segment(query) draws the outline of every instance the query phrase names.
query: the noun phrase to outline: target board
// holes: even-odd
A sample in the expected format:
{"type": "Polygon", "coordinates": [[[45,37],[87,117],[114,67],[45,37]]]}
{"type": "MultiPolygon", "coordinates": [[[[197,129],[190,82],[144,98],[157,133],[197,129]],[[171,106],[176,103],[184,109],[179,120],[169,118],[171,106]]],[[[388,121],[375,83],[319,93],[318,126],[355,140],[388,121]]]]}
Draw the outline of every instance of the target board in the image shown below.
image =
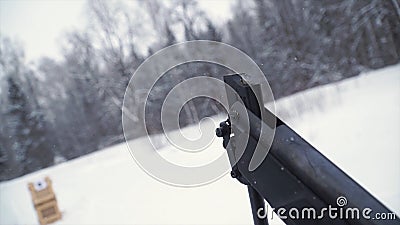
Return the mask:
{"type": "Polygon", "coordinates": [[[31,194],[33,204],[38,216],[39,221],[41,225],[45,225],[56,221],[61,219],[61,214],[58,207],[56,197],[52,187],[52,182],[49,177],[45,177],[44,179],[33,182],[28,183],[28,187],[31,194]]]}

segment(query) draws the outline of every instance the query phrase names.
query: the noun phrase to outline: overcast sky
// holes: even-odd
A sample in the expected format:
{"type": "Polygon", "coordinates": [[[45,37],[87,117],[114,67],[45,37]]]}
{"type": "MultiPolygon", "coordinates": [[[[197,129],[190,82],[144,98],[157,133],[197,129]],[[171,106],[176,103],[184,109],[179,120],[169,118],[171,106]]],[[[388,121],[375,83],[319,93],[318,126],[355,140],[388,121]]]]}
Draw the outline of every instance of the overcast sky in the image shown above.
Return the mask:
{"type": "Polygon", "coordinates": [[[74,0],[58,0],[54,1],[48,0],[0,0],[0,33],[11,38],[17,38],[22,42],[25,49],[27,59],[34,59],[42,55],[46,55],[54,57],[58,55],[58,44],[63,32],[74,27],[78,27],[84,21],[83,11],[85,2],[74,0]]]}
{"type": "MultiPolygon", "coordinates": [[[[0,34],[10,37],[14,39],[16,38],[22,42],[28,60],[33,60],[39,58],[40,56],[59,57],[60,43],[64,32],[76,28],[81,28],[86,22],[86,18],[84,14],[86,2],[82,0],[0,0],[0,34]]],[[[199,0],[199,4],[211,17],[222,16],[226,18],[231,14],[229,12],[230,8],[228,0],[199,0]]]]}

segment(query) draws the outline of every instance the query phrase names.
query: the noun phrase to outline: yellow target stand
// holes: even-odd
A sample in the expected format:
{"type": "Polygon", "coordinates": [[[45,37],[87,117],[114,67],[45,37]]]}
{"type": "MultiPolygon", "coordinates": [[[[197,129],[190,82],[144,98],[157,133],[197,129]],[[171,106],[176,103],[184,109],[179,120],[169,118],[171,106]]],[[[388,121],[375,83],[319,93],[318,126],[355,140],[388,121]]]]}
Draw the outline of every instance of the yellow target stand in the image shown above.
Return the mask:
{"type": "Polygon", "coordinates": [[[41,225],[45,225],[56,221],[61,219],[61,214],[58,207],[56,197],[52,187],[52,183],[49,177],[45,177],[45,179],[40,181],[32,182],[28,183],[29,190],[31,194],[33,204],[38,216],[39,221],[41,225]]]}

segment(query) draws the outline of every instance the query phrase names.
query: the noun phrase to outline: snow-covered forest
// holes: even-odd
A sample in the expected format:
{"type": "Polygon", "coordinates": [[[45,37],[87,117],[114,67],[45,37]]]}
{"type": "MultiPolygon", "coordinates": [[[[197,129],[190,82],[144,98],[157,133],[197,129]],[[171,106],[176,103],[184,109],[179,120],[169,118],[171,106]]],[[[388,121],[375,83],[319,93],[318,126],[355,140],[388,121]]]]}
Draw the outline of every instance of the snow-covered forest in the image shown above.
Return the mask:
{"type": "MultiPolygon", "coordinates": [[[[381,1],[377,0],[309,0],[299,1],[266,0],[232,1],[230,18],[222,24],[217,19],[210,17],[196,0],[148,1],[101,1],[89,0],[86,4],[87,24],[82,24],[83,28],[67,31],[58,47],[63,54],[62,59],[41,58],[34,62],[27,62],[24,56],[24,50],[18,40],[1,35],[0,66],[0,180],[8,180],[103,148],[124,141],[121,119],[122,99],[129,80],[136,69],[146,58],[161,49],[175,43],[190,40],[212,40],[225,42],[247,53],[262,68],[271,86],[276,99],[313,87],[337,81],[357,75],[363,71],[400,63],[400,3],[396,0],[381,1]]],[[[153,113],[153,120],[146,124],[152,133],[160,132],[159,112],[162,100],[176,83],[193,76],[209,76],[219,78],[230,71],[219,66],[202,63],[192,63],[187,65],[181,65],[168,72],[173,79],[160,80],[150,97],[149,112],[153,113]]],[[[198,122],[201,118],[219,113],[222,109],[220,105],[210,100],[194,99],[185,105],[180,121],[183,126],[198,122]]],[[[133,137],[144,135],[139,128],[133,137]]],[[[138,92],[137,99],[144,98],[138,92]]]]}
{"type": "MultiPolygon", "coordinates": [[[[0,182],[0,224],[37,224],[37,216],[26,184],[47,176],[51,177],[63,217],[54,225],[71,224],[186,224],[252,224],[252,218],[246,186],[241,184],[227,174],[217,181],[201,187],[193,188],[178,188],[156,181],[141,169],[138,164],[132,162],[127,143],[121,143],[64,163],[41,170],[16,179],[0,182]]],[[[362,75],[330,84],[309,89],[280,99],[276,102],[277,114],[291,127],[320,151],[398,215],[400,214],[400,177],[398,177],[400,152],[400,127],[394,124],[400,124],[400,107],[397,103],[400,96],[400,64],[362,74],[362,75]]],[[[165,157],[176,162],[180,159],[193,160],[170,144],[158,151],[165,157]]],[[[207,148],[207,153],[224,153],[220,140],[216,138],[207,148]]],[[[132,145],[151,150],[152,148],[145,138],[139,138],[131,141],[132,145]]],[[[192,125],[185,128],[186,133],[193,134],[198,133],[198,125],[192,125]]],[[[269,218],[269,224],[273,225],[284,224],[275,213],[273,220],[269,218]]],[[[213,117],[219,122],[226,117],[213,117]]],[[[153,150],[149,154],[156,154],[153,150]]]]}

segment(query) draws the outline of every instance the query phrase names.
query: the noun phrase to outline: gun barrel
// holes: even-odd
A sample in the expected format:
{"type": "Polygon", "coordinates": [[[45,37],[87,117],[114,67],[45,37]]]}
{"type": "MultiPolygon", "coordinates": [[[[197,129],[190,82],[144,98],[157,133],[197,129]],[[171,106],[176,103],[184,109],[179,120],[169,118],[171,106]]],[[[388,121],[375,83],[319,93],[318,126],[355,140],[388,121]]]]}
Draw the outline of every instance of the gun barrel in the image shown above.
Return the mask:
{"type": "MultiPolygon", "coordinates": [[[[232,168],[241,175],[238,178],[241,182],[251,186],[276,209],[283,208],[287,211],[293,208],[298,209],[311,208],[315,210],[317,218],[293,218],[287,217],[283,220],[288,224],[400,224],[400,219],[390,210],[355,181],[287,125],[264,107],[259,107],[253,89],[257,91],[257,87],[244,84],[239,75],[224,76],[225,82],[237,93],[231,93],[227,90],[229,105],[232,106],[238,102],[243,102],[245,110],[248,118],[248,124],[241,122],[232,118],[230,120],[234,136],[231,138],[228,153],[237,158],[238,154],[235,150],[236,143],[244,141],[238,138],[249,137],[245,150],[236,163],[232,164],[232,168]],[[255,170],[249,171],[249,165],[255,151],[257,144],[269,151],[266,157],[255,170]],[[395,216],[390,220],[374,220],[362,214],[365,209],[375,213],[387,213],[395,216]],[[333,218],[323,210],[333,207],[342,212],[342,214],[333,218]],[[262,132],[266,129],[272,129],[276,126],[273,138],[270,132],[262,132]],[[359,215],[348,215],[349,210],[359,215]],[[272,139],[272,144],[268,141],[272,139]]],[[[240,114],[237,118],[244,118],[240,114]]]]}

